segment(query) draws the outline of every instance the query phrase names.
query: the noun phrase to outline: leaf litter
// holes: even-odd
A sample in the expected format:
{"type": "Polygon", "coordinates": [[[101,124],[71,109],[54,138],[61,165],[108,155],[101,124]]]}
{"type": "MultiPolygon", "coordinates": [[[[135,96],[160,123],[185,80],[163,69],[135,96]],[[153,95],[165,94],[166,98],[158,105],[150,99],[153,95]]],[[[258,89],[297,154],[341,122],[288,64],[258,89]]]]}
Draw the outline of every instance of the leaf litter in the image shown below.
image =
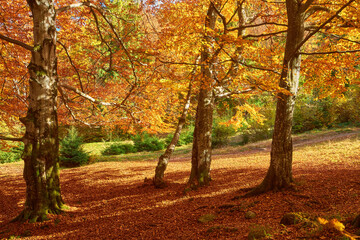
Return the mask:
{"type": "Polygon", "coordinates": [[[286,190],[278,192],[272,192],[249,198],[241,197],[249,188],[259,184],[265,175],[269,164],[269,151],[262,148],[239,151],[239,148],[228,148],[228,151],[215,151],[212,164],[212,181],[209,186],[191,191],[184,191],[190,170],[190,157],[186,155],[177,157],[170,162],[166,174],[167,187],[163,189],[154,188],[151,181],[158,160],[146,161],[101,162],[78,168],[61,170],[61,188],[63,197],[67,207],[62,215],[49,215],[49,220],[41,223],[9,223],[22,209],[25,199],[25,183],[22,177],[22,162],[0,165],[0,239],[14,238],[29,239],[248,239],[249,231],[267,230],[264,239],[341,239],[342,232],[302,223],[287,226],[279,224],[285,213],[294,212],[335,223],[345,229],[347,233],[354,234],[359,230],[352,227],[351,222],[360,212],[360,140],[357,135],[342,134],[328,135],[320,139],[301,140],[301,144],[295,146],[293,168],[296,190],[286,190]],[[199,222],[199,218],[204,215],[215,216],[211,221],[199,222]],[[245,218],[247,211],[254,213],[254,218],[245,218]]]}

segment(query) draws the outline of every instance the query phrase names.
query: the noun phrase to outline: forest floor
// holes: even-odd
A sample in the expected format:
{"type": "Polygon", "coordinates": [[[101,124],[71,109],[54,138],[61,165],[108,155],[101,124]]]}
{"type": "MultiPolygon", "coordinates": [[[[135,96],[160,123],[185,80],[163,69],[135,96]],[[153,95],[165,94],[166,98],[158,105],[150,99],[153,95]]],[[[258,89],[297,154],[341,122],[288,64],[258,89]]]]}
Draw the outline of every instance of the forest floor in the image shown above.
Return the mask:
{"type": "Polygon", "coordinates": [[[241,198],[247,189],[260,183],[265,176],[269,163],[270,140],[244,146],[228,147],[214,150],[212,166],[212,180],[210,186],[190,191],[185,190],[191,166],[189,153],[175,156],[170,162],[165,176],[168,186],[163,189],[157,189],[152,186],[151,181],[157,162],[156,158],[146,161],[97,162],[83,167],[61,170],[61,190],[67,208],[62,215],[50,215],[49,220],[41,223],[9,223],[22,210],[25,196],[25,183],[22,177],[22,162],[0,165],[0,239],[113,239],[248,239],[249,233],[257,234],[264,233],[265,239],[347,239],[342,233],[316,223],[316,218],[320,217],[328,220],[337,219],[345,225],[346,231],[352,234],[359,234],[359,230],[351,227],[351,220],[360,213],[360,129],[352,129],[344,131],[331,131],[301,135],[294,138],[294,150],[293,173],[295,180],[295,189],[268,193],[253,197],[241,198]],[[302,216],[302,221],[294,225],[280,225],[283,215],[290,212],[295,212],[302,216]]]}

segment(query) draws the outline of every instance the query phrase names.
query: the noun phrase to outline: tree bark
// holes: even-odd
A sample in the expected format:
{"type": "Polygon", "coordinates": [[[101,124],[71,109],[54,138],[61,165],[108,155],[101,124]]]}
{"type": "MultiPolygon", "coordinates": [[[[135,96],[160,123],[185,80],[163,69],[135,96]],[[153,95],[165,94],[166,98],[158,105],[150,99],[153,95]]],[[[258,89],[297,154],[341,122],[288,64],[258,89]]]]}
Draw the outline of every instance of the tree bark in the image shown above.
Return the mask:
{"type": "Polygon", "coordinates": [[[287,37],[285,49],[285,53],[283,63],[283,67],[279,84],[280,87],[288,91],[288,93],[279,93],[277,96],[277,103],[276,114],[273,137],[272,141],[270,166],[266,176],[262,183],[246,195],[248,196],[258,194],[271,190],[277,190],[291,186],[293,181],[292,170],[292,159],[293,147],[291,134],[292,130],[293,114],[298,89],[300,74],[300,69],[301,57],[299,53],[297,47],[302,41],[304,37],[304,17],[306,9],[303,4],[299,4],[297,0],[287,0],[286,3],[287,8],[288,26],[287,37]]]}
{"type": "MultiPolygon", "coordinates": [[[[195,123],[194,135],[192,153],[192,166],[189,180],[188,182],[190,186],[199,186],[208,185],[211,179],[210,175],[211,155],[211,143],[212,127],[214,104],[214,99],[215,99],[213,91],[214,84],[213,75],[213,65],[210,60],[212,51],[210,46],[213,46],[213,40],[211,36],[206,35],[205,38],[206,43],[203,47],[201,55],[201,61],[202,65],[201,70],[202,77],[201,79],[195,123]]],[[[207,28],[214,29],[216,21],[216,13],[214,4],[211,3],[208,10],[205,22],[205,27],[207,28]]]]}
{"type": "Polygon", "coordinates": [[[27,114],[21,121],[26,126],[26,130],[23,140],[25,147],[22,157],[24,161],[24,178],[26,182],[26,199],[24,209],[21,213],[14,221],[24,221],[28,220],[32,222],[47,220],[47,214],[52,213],[56,214],[60,213],[63,202],[60,189],[59,172],[59,147],[57,109],[57,68],[56,45],[56,24],[55,20],[56,16],[53,0],[27,0],[31,10],[34,24],[33,34],[34,40],[34,49],[28,69],[30,75],[29,86],[30,90],[28,99],[29,103],[27,114]]]}
{"type": "MultiPolygon", "coordinates": [[[[194,79],[191,79],[186,99],[186,103],[185,103],[181,117],[179,119],[178,124],[173,137],[170,143],[167,147],[165,153],[160,156],[158,162],[158,164],[155,171],[155,174],[153,182],[155,187],[160,188],[164,188],[166,185],[164,179],[164,174],[171,156],[178,142],[183,127],[186,121],[187,114],[190,107],[191,94],[192,90],[192,80],[194,79]]],[[[193,77],[195,73],[195,68],[192,74],[193,77]]]]}

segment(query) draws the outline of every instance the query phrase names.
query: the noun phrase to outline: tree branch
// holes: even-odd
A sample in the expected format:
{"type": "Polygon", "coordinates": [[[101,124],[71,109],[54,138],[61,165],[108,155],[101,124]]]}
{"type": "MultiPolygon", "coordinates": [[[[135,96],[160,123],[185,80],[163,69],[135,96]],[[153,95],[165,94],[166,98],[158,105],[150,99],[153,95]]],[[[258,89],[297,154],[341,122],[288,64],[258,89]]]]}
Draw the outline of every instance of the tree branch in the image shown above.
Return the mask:
{"type": "Polygon", "coordinates": [[[305,12],[310,6],[314,1],[315,0],[307,0],[303,5],[302,3],[300,10],[301,12],[305,12]]]}
{"type": "MultiPolygon", "coordinates": [[[[344,5],[332,16],[322,24],[316,29],[305,37],[301,43],[296,47],[291,57],[292,58],[300,49],[310,38],[327,24],[333,20],[336,17],[348,6],[353,2],[356,0],[351,0],[344,5]]],[[[309,1],[311,0],[307,0],[309,1]]]]}
{"type": "Polygon", "coordinates": [[[227,29],[229,30],[227,31],[235,31],[241,29],[252,28],[265,25],[272,25],[281,26],[288,27],[286,26],[288,25],[274,22],[266,22],[264,23],[254,24],[252,25],[242,26],[234,28],[227,29]]]}
{"type": "Polygon", "coordinates": [[[232,91],[219,93],[215,94],[215,98],[219,99],[222,98],[228,97],[232,95],[239,94],[245,94],[250,92],[254,90],[255,88],[256,87],[252,87],[250,88],[245,90],[239,91],[241,90],[236,90],[232,91]]]}
{"type": "Polygon", "coordinates": [[[83,6],[87,6],[87,4],[83,2],[84,3],[76,3],[68,5],[69,6],[62,7],[58,9],[56,9],[56,13],[58,14],[69,10],[75,8],[81,7],[83,6]]]}
{"type": "Polygon", "coordinates": [[[135,85],[137,85],[138,79],[135,68],[135,65],[133,60],[127,48],[126,48],[124,43],[116,31],[114,26],[110,20],[106,17],[105,12],[104,10],[98,7],[92,3],[88,1],[86,2],[72,4],[58,9],[57,8],[56,12],[59,13],[66,11],[70,9],[85,6],[96,10],[102,17],[106,22],[115,36],[116,39],[125,53],[130,63],[133,75],[135,79],[135,85]]]}
{"type": "Polygon", "coordinates": [[[2,39],[8,42],[12,43],[21,47],[32,52],[34,51],[33,47],[29,45],[27,45],[27,44],[17,40],[7,37],[1,34],[0,35],[0,39],[2,39]]]}
{"type": "Polygon", "coordinates": [[[86,3],[87,5],[88,6],[96,10],[98,10],[97,11],[107,23],[112,31],[121,47],[124,51],[130,63],[133,75],[135,79],[135,85],[137,85],[138,79],[136,72],[135,65],[133,60],[127,48],[126,48],[124,43],[116,31],[114,26],[110,20],[105,16],[104,11],[93,4],[89,3],[86,3]]]}
{"type": "Polygon", "coordinates": [[[245,63],[240,61],[239,64],[240,64],[247,67],[254,69],[265,71],[272,72],[278,75],[281,75],[281,73],[275,70],[266,68],[260,66],[256,66],[248,64],[245,63]]]}
{"type": "Polygon", "coordinates": [[[244,39],[249,38],[256,38],[261,37],[272,36],[287,32],[287,30],[282,30],[284,31],[273,32],[275,33],[269,33],[257,35],[251,35],[253,34],[246,35],[243,37],[244,39]]]}
{"type": "Polygon", "coordinates": [[[305,17],[303,18],[307,19],[313,14],[318,11],[321,11],[330,12],[330,10],[328,8],[319,6],[315,6],[311,7],[307,12],[306,10],[305,17]]]}
{"type": "Polygon", "coordinates": [[[225,16],[221,14],[221,12],[216,8],[215,4],[211,1],[211,5],[212,4],[214,9],[216,13],[221,19],[223,24],[224,30],[224,34],[226,34],[227,30],[227,24],[225,16]]]}
{"type": "Polygon", "coordinates": [[[305,52],[299,52],[299,54],[304,55],[319,55],[334,54],[338,54],[351,53],[360,52],[360,49],[356,50],[352,50],[342,51],[336,51],[320,52],[307,53],[305,52]]]}
{"type": "Polygon", "coordinates": [[[20,142],[18,141],[22,142],[23,141],[23,137],[21,138],[7,137],[0,135],[0,140],[13,141],[17,141],[20,142]]]}
{"type": "Polygon", "coordinates": [[[64,49],[67,56],[69,60],[71,65],[74,69],[76,72],[79,82],[81,90],[81,91],[85,91],[84,90],[82,83],[80,74],[78,70],[74,64],[70,55],[69,54],[67,49],[65,45],[59,41],[57,41],[63,48],[64,49]]]}
{"type": "Polygon", "coordinates": [[[97,104],[105,106],[113,106],[121,108],[125,108],[125,106],[120,104],[108,102],[104,102],[96,99],[85,93],[76,88],[66,84],[58,83],[59,86],[72,91],[79,95],[80,96],[86,99],[95,104],[97,104]]]}
{"type": "Polygon", "coordinates": [[[359,44],[360,44],[360,41],[357,41],[346,38],[338,35],[324,32],[321,31],[320,33],[322,33],[322,34],[337,38],[338,39],[354,43],[359,44]]]}
{"type": "Polygon", "coordinates": [[[157,58],[157,60],[164,64],[168,64],[179,65],[183,65],[198,66],[204,66],[204,64],[198,63],[194,63],[182,62],[178,62],[166,61],[162,60],[159,58],[157,58]]]}
{"type": "Polygon", "coordinates": [[[65,95],[61,87],[61,86],[58,85],[58,89],[60,93],[60,95],[66,108],[69,112],[71,116],[74,120],[75,121],[80,122],[85,125],[91,127],[92,125],[77,118],[76,117],[71,108],[69,107],[65,98],[65,95]]]}

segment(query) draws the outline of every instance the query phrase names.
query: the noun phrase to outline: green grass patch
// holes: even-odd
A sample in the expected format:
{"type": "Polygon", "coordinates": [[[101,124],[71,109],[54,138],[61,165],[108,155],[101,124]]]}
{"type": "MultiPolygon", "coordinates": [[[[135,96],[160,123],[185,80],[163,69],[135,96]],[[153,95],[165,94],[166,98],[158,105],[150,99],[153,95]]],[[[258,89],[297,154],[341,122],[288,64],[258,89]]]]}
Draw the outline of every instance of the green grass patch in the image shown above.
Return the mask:
{"type": "Polygon", "coordinates": [[[116,142],[102,142],[86,143],[82,145],[83,150],[89,153],[90,155],[95,156],[100,156],[102,151],[103,151],[108,147],[115,143],[121,143],[128,144],[132,144],[132,141],[130,140],[126,141],[116,142]]]}
{"type": "MultiPolygon", "coordinates": [[[[133,153],[118,155],[105,156],[99,155],[95,156],[95,162],[101,162],[122,161],[142,161],[153,160],[159,158],[161,154],[163,154],[165,150],[159,150],[161,151],[149,152],[141,152],[133,153]]],[[[191,145],[184,145],[186,146],[181,146],[177,147],[172,155],[172,157],[180,156],[185,155],[191,152],[191,145]]]]}

